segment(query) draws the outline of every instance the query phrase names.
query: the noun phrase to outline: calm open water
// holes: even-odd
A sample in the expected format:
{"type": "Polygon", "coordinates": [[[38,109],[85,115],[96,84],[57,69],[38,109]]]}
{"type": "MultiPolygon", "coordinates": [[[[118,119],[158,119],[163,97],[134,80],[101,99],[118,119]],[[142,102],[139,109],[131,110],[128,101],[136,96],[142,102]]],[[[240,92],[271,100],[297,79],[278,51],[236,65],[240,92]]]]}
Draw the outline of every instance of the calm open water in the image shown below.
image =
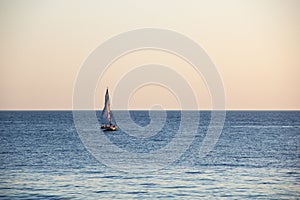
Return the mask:
{"type": "MultiPolygon", "coordinates": [[[[201,142],[206,133],[211,113],[200,111],[200,124],[195,139],[188,149],[171,165],[155,172],[134,174],[121,172],[100,163],[87,151],[79,138],[74,125],[72,111],[1,111],[0,116],[0,199],[7,199],[133,199],[137,198],[144,199],[197,199],[214,198],[251,199],[300,199],[300,111],[231,111],[227,112],[225,125],[222,133],[213,151],[204,158],[199,159],[198,154],[201,142]]],[[[144,153],[159,148],[172,140],[180,122],[180,111],[168,111],[165,127],[154,137],[156,142],[148,141],[132,142],[132,138],[120,131],[105,136],[120,148],[139,153],[144,153]]],[[[148,111],[132,111],[131,115],[133,120],[142,126],[148,125],[150,121],[148,111]]],[[[162,159],[167,155],[161,154],[162,159]]],[[[123,163],[127,165],[131,163],[123,163]]]]}

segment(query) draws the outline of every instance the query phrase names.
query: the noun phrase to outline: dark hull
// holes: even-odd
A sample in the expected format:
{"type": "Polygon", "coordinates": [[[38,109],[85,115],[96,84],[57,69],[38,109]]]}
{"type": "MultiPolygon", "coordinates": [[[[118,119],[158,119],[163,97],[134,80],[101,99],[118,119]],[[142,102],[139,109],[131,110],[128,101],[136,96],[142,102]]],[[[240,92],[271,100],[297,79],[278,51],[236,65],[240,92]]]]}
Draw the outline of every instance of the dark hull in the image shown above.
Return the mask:
{"type": "Polygon", "coordinates": [[[105,131],[116,131],[118,129],[114,127],[112,127],[114,128],[110,127],[108,128],[106,128],[105,131]]]}
{"type": "Polygon", "coordinates": [[[102,124],[101,129],[104,129],[106,131],[116,131],[117,130],[117,126],[109,126],[103,125],[102,124]]]}

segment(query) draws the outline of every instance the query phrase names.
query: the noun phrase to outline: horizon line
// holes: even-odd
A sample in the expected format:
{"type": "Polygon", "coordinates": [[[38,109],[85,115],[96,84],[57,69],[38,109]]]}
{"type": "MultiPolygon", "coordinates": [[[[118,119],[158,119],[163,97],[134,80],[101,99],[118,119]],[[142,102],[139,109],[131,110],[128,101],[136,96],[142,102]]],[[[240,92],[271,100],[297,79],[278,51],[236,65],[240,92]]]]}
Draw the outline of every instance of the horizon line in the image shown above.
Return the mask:
{"type": "MultiPolygon", "coordinates": [[[[300,111],[300,109],[159,109],[161,110],[157,109],[113,109],[112,111],[153,111],[300,111]]],[[[101,111],[102,109],[61,109],[0,109],[0,113],[2,111],[101,111]]]]}

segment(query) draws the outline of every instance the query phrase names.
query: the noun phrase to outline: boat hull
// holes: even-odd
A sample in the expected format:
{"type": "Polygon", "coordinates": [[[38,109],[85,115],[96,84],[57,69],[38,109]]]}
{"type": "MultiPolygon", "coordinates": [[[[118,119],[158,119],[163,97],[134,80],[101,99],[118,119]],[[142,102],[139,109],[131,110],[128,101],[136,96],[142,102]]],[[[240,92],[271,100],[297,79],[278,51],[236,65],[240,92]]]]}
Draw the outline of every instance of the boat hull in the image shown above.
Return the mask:
{"type": "Polygon", "coordinates": [[[116,131],[117,129],[117,127],[109,127],[104,130],[106,131],[116,131]]]}
{"type": "Polygon", "coordinates": [[[102,125],[101,128],[102,129],[104,129],[106,131],[116,131],[117,130],[117,126],[114,125],[110,126],[106,125],[102,125]]]}
{"type": "Polygon", "coordinates": [[[103,125],[102,124],[101,129],[106,129],[110,127],[107,125],[103,125]]]}

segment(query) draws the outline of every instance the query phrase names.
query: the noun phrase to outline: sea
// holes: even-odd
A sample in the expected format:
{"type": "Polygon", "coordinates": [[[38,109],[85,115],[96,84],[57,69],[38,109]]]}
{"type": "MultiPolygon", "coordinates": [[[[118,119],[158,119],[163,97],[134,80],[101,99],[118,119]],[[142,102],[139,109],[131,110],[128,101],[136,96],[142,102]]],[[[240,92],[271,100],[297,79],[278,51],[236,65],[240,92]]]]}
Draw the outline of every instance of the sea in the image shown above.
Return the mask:
{"type": "MultiPolygon", "coordinates": [[[[76,125],[72,111],[0,111],[0,199],[300,199],[300,111],[227,111],[224,125],[212,149],[201,157],[199,153],[209,129],[212,111],[188,111],[184,116],[191,126],[197,124],[195,132],[188,127],[179,128],[183,116],[181,111],[158,111],[153,115],[147,111],[129,111],[132,123],[141,128],[137,135],[134,129],[125,131],[120,128],[114,132],[106,132],[100,129],[96,131],[100,149],[97,155],[84,141],[85,134],[80,134],[76,125]],[[137,169],[135,160],[147,158],[152,152],[155,157],[152,163],[150,158],[144,161],[146,168],[142,170],[137,169]],[[158,129],[150,125],[154,115],[159,119],[161,114],[164,118],[162,126],[158,129]],[[133,156],[123,157],[123,154],[114,153],[114,148],[133,156]],[[172,148],[160,151],[173,142],[172,148]],[[198,121],[194,120],[195,113],[200,115],[198,121]],[[172,157],[172,162],[165,162],[172,157]],[[121,166],[126,166],[125,171],[121,166]]],[[[121,114],[128,111],[114,111],[114,115],[121,114]]],[[[94,148],[97,149],[97,140],[95,136],[94,148]]]]}

